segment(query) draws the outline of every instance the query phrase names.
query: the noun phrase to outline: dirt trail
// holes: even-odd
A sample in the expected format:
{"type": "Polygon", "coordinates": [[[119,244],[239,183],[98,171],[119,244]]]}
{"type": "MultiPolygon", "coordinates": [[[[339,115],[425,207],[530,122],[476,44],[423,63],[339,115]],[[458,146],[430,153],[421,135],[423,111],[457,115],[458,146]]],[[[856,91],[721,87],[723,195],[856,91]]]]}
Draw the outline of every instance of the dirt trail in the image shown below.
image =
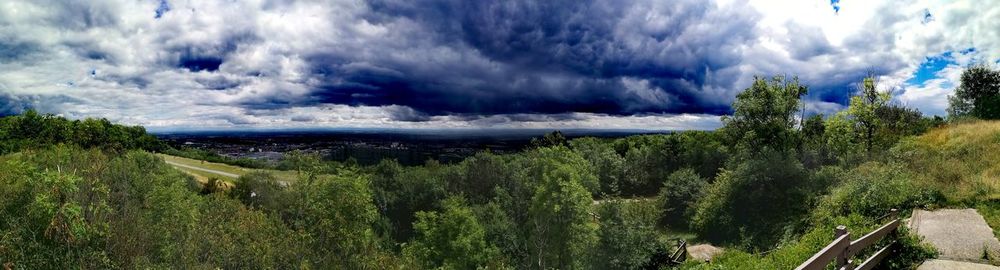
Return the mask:
{"type": "Polygon", "coordinates": [[[195,170],[207,172],[217,174],[228,177],[237,178],[241,177],[239,175],[225,172],[221,171],[204,168],[187,165],[174,162],[170,161],[164,161],[167,163],[171,165],[185,168],[195,170]]]}

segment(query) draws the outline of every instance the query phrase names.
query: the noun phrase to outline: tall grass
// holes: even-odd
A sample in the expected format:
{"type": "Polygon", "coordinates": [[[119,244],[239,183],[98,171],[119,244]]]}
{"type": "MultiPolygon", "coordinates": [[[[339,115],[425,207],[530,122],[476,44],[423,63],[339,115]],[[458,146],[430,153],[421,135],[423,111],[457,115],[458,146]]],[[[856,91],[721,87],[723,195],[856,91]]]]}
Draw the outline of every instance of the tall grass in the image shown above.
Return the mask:
{"type": "Polygon", "coordinates": [[[896,159],[911,172],[915,184],[940,191],[944,196],[948,205],[972,206],[981,201],[1000,199],[1000,121],[974,121],[954,124],[932,130],[923,135],[901,141],[892,151],[892,158],[896,159]]]}

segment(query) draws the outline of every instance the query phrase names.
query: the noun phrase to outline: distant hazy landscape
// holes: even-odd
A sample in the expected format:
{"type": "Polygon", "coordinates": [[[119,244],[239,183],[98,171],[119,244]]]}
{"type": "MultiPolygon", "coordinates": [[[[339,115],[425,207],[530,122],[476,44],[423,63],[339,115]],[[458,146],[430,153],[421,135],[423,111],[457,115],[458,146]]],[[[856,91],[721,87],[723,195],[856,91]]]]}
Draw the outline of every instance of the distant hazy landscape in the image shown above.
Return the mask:
{"type": "MultiPolygon", "coordinates": [[[[520,151],[531,145],[531,140],[542,136],[553,130],[385,130],[364,129],[343,131],[281,131],[177,132],[155,134],[161,139],[175,148],[191,148],[204,149],[232,158],[249,158],[273,163],[279,161],[286,152],[297,150],[309,153],[315,153],[326,159],[343,162],[352,159],[363,165],[373,165],[384,159],[394,159],[405,165],[420,165],[429,160],[450,163],[458,162],[479,152],[488,151],[498,154],[504,154],[520,151]]],[[[561,131],[567,138],[588,137],[614,138],[640,134],[653,134],[665,132],[630,130],[582,130],[572,129],[561,131]]]]}

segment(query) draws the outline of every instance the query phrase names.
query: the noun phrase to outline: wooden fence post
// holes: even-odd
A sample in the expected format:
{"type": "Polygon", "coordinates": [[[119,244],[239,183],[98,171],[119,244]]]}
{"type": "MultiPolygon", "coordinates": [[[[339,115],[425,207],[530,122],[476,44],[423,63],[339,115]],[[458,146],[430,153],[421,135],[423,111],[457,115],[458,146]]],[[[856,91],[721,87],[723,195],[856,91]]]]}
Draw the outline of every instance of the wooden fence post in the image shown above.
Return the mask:
{"type": "MultiPolygon", "coordinates": [[[[842,251],[836,256],[835,263],[836,269],[840,269],[848,263],[847,252],[842,251]]],[[[848,233],[845,225],[838,225],[835,230],[834,239],[838,238],[848,233]]]]}

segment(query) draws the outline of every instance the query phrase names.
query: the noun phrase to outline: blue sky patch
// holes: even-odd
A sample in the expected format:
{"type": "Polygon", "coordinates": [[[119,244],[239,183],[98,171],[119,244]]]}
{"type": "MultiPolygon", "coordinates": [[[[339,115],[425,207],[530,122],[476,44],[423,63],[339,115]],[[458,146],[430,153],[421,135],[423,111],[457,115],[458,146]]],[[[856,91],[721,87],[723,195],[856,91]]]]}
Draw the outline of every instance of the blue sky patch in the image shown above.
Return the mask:
{"type": "MultiPolygon", "coordinates": [[[[910,79],[906,81],[907,84],[914,85],[924,85],[926,81],[937,78],[937,73],[950,65],[957,64],[952,54],[952,51],[947,51],[939,55],[927,57],[910,79]]],[[[959,53],[966,54],[969,50],[974,51],[974,48],[963,50],[959,53]]]]}
{"type": "Polygon", "coordinates": [[[161,18],[165,13],[171,10],[169,3],[165,0],[160,0],[159,5],[155,11],[155,15],[154,18],[157,19],[161,18]]]}

